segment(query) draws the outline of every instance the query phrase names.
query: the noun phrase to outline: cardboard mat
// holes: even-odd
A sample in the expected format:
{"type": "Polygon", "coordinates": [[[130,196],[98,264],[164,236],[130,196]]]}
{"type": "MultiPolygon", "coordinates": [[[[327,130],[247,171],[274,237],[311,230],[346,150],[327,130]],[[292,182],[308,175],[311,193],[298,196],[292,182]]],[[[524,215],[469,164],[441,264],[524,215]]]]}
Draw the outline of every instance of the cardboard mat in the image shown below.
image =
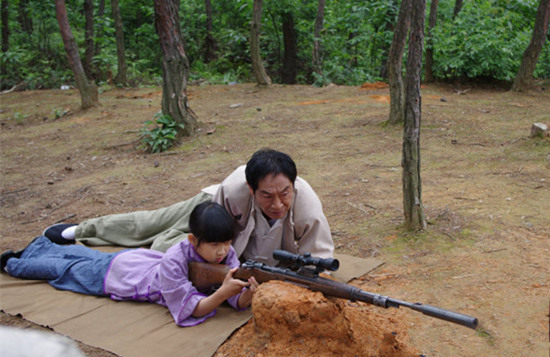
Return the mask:
{"type": "MultiPolygon", "coordinates": [[[[12,278],[6,274],[0,274],[0,309],[9,314],[20,314],[29,321],[52,328],[55,332],[65,335],[89,345],[99,347],[125,357],[154,356],[160,357],[182,355],[199,357],[213,355],[221,344],[237,329],[247,322],[252,316],[250,309],[238,312],[228,305],[220,306],[215,316],[196,326],[190,327],[177,327],[167,308],[155,304],[123,301],[119,302],[106,298],[90,296],[55,289],[45,282],[12,278]]],[[[364,259],[343,255],[336,255],[340,262],[340,269],[332,275],[340,281],[347,281],[365,274],[382,264],[380,260],[369,258],[364,259]]]]}

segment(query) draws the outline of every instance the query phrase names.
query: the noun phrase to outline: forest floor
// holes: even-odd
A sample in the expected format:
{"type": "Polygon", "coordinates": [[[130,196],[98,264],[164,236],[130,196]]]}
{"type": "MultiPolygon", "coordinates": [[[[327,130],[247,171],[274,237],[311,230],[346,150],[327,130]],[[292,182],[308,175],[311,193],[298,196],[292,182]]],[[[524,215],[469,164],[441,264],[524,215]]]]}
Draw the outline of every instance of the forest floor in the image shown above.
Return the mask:
{"type": "MultiPolygon", "coordinates": [[[[51,223],[63,220],[73,223],[101,215],[162,207],[195,195],[201,188],[219,182],[258,149],[267,146],[289,153],[296,161],[300,175],[310,183],[320,197],[332,231],[337,252],[363,257],[376,257],[386,263],[354,283],[365,290],[412,302],[417,301],[478,317],[480,324],[476,331],[401,308],[380,311],[406,324],[411,345],[427,356],[547,356],[549,352],[550,259],[550,138],[529,139],[530,128],[535,121],[550,125],[550,91],[540,87],[528,93],[513,93],[496,88],[456,85],[427,85],[422,88],[421,158],[422,200],[428,223],[427,230],[417,233],[404,232],[401,170],[402,126],[385,125],[389,110],[388,88],[381,86],[348,87],[331,85],[323,88],[275,85],[265,89],[248,84],[189,87],[190,106],[204,125],[197,136],[185,139],[168,153],[149,155],[137,150],[139,129],[160,110],[161,89],[157,87],[134,89],[107,89],[100,93],[101,106],[85,111],[79,110],[80,98],[76,89],[14,92],[0,95],[0,122],[1,178],[0,249],[22,249],[51,223]]],[[[1,325],[41,328],[27,321],[1,312],[1,325]]],[[[111,356],[110,352],[79,344],[88,356],[111,356]]]]}

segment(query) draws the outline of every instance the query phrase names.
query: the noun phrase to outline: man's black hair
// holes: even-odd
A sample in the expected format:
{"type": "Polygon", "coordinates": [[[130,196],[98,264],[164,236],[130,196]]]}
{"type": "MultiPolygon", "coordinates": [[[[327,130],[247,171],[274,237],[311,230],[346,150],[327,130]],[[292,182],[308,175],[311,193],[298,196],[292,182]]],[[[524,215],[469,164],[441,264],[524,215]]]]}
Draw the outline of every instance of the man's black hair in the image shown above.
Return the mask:
{"type": "Polygon", "coordinates": [[[194,208],[190,216],[189,223],[190,231],[198,240],[198,244],[205,243],[224,242],[233,240],[235,234],[234,227],[234,221],[226,210],[219,204],[212,202],[203,202],[194,208]]]}
{"type": "Polygon", "coordinates": [[[245,169],[246,179],[251,188],[255,192],[258,186],[260,180],[270,175],[276,176],[282,174],[289,179],[292,183],[294,185],[297,174],[297,169],[295,163],[289,155],[272,149],[264,148],[254,153],[252,157],[248,162],[245,169]]]}

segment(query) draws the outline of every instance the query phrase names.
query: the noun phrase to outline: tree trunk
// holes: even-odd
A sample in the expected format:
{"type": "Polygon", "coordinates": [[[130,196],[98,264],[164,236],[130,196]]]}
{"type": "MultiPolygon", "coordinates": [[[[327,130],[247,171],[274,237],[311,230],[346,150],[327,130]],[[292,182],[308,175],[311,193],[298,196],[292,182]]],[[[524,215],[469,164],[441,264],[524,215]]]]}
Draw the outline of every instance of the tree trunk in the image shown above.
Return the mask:
{"type": "MultiPolygon", "coordinates": [[[[389,50],[391,49],[391,43],[388,44],[384,39],[379,41],[373,41],[371,49],[371,56],[373,59],[381,55],[381,60],[379,72],[379,77],[383,79],[388,79],[389,74],[388,63],[389,50]]],[[[393,12],[394,14],[394,8],[397,4],[397,0],[388,1],[388,6],[384,17],[384,21],[376,31],[378,33],[394,32],[395,26],[393,12]]],[[[374,68],[374,61],[372,61],[374,68]]]]}
{"type": "Polygon", "coordinates": [[[436,25],[438,0],[432,0],[430,8],[430,11],[428,23],[427,43],[426,50],[425,73],[424,82],[434,82],[433,69],[433,51],[432,32],[436,25]]]}
{"type": "Polygon", "coordinates": [[[463,0],[456,0],[455,3],[454,9],[453,11],[453,15],[452,19],[454,20],[458,15],[461,9],[463,4],[463,0]]]}
{"type": "MultiPolygon", "coordinates": [[[[0,13],[1,11],[2,31],[2,38],[1,51],[4,53],[9,51],[9,39],[10,35],[9,26],[9,9],[7,0],[1,0],[1,8],[0,13]]],[[[2,63],[0,66],[0,78],[6,73],[6,66],[2,63]]],[[[3,90],[3,85],[2,80],[0,79],[0,90],[3,90]]]]}
{"type": "Polygon", "coordinates": [[[286,84],[296,84],[297,66],[296,60],[297,58],[297,37],[293,15],[290,11],[286,11],[282,14],[283,20],[282,28],[283,30],[284,52],[282,74],[282,82],[286,84]]]}
{"type": "Polygon", "coordinates": [[[6,52],[9,51],[9,39],[10,35],[9,24],[9,5],[7,0],[2,0],[1,4],[2,38],[2,52],[6,52]]]}
{"type": "Polygon", "coordinates": [[[404,123],[405,107],[405,95],[402,71],[402,61],[408,33],[411,21],[411,11],[412,7],[411,0],[402,0],[392,42],[389,53],[388,60],[389,83],[390,93],[390,112],[388,122],[392,124],[404,123]]]}
{"type": "Polygon", "coordinates": [[[85,53],[83,66],[88,79],[93,79],[94,77],[92,67],[92,61],[94,54],[94,28],[93,5],[93,0],[84,0],[85,26],[85,53]]]}
{"type": "Polygon", "coordinates": [[[425,0],[412,0],[411,29],[409,37],[409,46],[407,62],[406,95],[405,116],[402,161],[405,227],[410,230],[418,230],[425,229],[426,225],[421,196],[422,189],[420,171],[420,135],[421,113],[421,99],[420,90],[423,46],[424,34],[425,0]]]}
{"type": "Polygon", "coordinates": [[[322,71],[321,40],[321,32],[323,28],[325,7],[325,0],[318,0],[318,8],[317,15],[314,28],[314,39],[313,46],[312,63],[313,69],[319,76],[323,75],[322,71]]]}
{"type": "Polygon", "coordinates": [[[179,1],[169,0],[154,0],[155,22],[156,31],[159,37],[162,56],[162,75],[163,79],[162,110],[163,114],[169,116],[175,121],[184,125],[182,131],[177,133],[185,136],[193,135],[196,131],[198,124],[196,116],[188,106],[187,85],[187,81],[189,74],[189,63],[185,54],[183,40],[180,29],[179,8],[179,1]]]}
{"type": "Polygon", "coordinates": [[[262,4],[262,0],[254,0],[252,18],[250,28],[250,49],[252,68],[257,84],[262,85],[270,85],[272,82],[265,70],[261,56],[260,49],[260,30],[261,24],[262,4]]]}
{"type": "Polygon", "coordinates": [[[29,5],[29,1],[27,0],[20,0],[19,3],[18,16],[18,20],[20,24],[21,28],[26,34],[31,35],[33,31],[33,24],[32,20],[29,16],[29,11],[28,9],[29,5]]]}
{"type": "MultiPolygon", "coordinates": [[[[103,19],[105,12],[105,0],[100,0],[98,8],[97,17],[99,20],[99,25],[96,32],[96,38],[102,37],[104,32],[104,19],[103,19]]],[[[101,68],[99,64],[93,64],[93,72],[95,75],[96,84],[100,79],[104,78],[101,68]]],[[[101,52],[101,48],[99,42],[100,41],[95,41],[94,56],[98,56],[101,52]]]]}
{"type": "Polygon", "coordinates": [[[529,45],[524,53],[520,67],[513,83],[511,90],[514,91],[527,91],[533,84],[533,75],[536,65],[544,44],[549,24],[550,10],[550,0],[541,0],[537,11],[533,34],[529,45]]]}
{"type": "Polygon", "coordinates": [[[204,60],[207,64],[216,58],[216,50],[217,46],[216,41],[212,34],[213,30],[213,26],[212,7],[211,0],[205,0],[206,22],[206,36],[205,45],[204,60]]]}
{"type": "Polygon", "coordinates": [[[98,105],[98,93],[96,85],[89,82],[86,77],[81,61],[76,43],[73,36],[69,23],[64,0],[56,0],[55,3],[56,11],[56,15],[59,25],[61,34],[67,54],[69,63],[75,77],[76,86],[79,90],[81,97],[81,109],[87,109],[97,105],[98,105]]]}
{"type": "Polygon", "coordinates": [[[126,86],[127,82],[126,74],[127,70],[125,58],[125,54],[124,37],[122,20],[119,8],[119,4],[118,0],[111,0],[111,5],[115,28],[115,33],[117,48],[117,53],[118,63],[117,74],[114,81],[117,86],[126,86]]]}

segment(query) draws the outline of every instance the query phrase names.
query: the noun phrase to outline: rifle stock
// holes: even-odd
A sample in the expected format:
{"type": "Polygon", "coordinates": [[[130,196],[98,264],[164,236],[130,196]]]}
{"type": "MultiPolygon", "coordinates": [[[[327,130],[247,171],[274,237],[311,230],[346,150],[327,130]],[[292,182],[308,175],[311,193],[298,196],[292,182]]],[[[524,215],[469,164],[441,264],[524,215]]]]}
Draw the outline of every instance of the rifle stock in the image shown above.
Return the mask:
{"type": "MultiPolygon", "coordinates": [[[[245,281],[252,276],[260,283],[275,280],[285,281],[311,290],[320,292],[328,296],[363,302],[386,308],[403,306],[420,312],[426,315],[441,319],[475,329],[479,323],[477,318],[432,306],[419,303],[411,303],[390,298],[391,297],[371,293],[360,289],[354,286],[319,276],[310,276],[285,268],[274,267],[261,263],[250,261],[245,263],[235,272],[234,277],[245,281]]],[[[191,262],[189,266],[189,277],[194,286],[199,290],[222,284],[225,277],[230,268],[225,265],[191,262]]]]}

